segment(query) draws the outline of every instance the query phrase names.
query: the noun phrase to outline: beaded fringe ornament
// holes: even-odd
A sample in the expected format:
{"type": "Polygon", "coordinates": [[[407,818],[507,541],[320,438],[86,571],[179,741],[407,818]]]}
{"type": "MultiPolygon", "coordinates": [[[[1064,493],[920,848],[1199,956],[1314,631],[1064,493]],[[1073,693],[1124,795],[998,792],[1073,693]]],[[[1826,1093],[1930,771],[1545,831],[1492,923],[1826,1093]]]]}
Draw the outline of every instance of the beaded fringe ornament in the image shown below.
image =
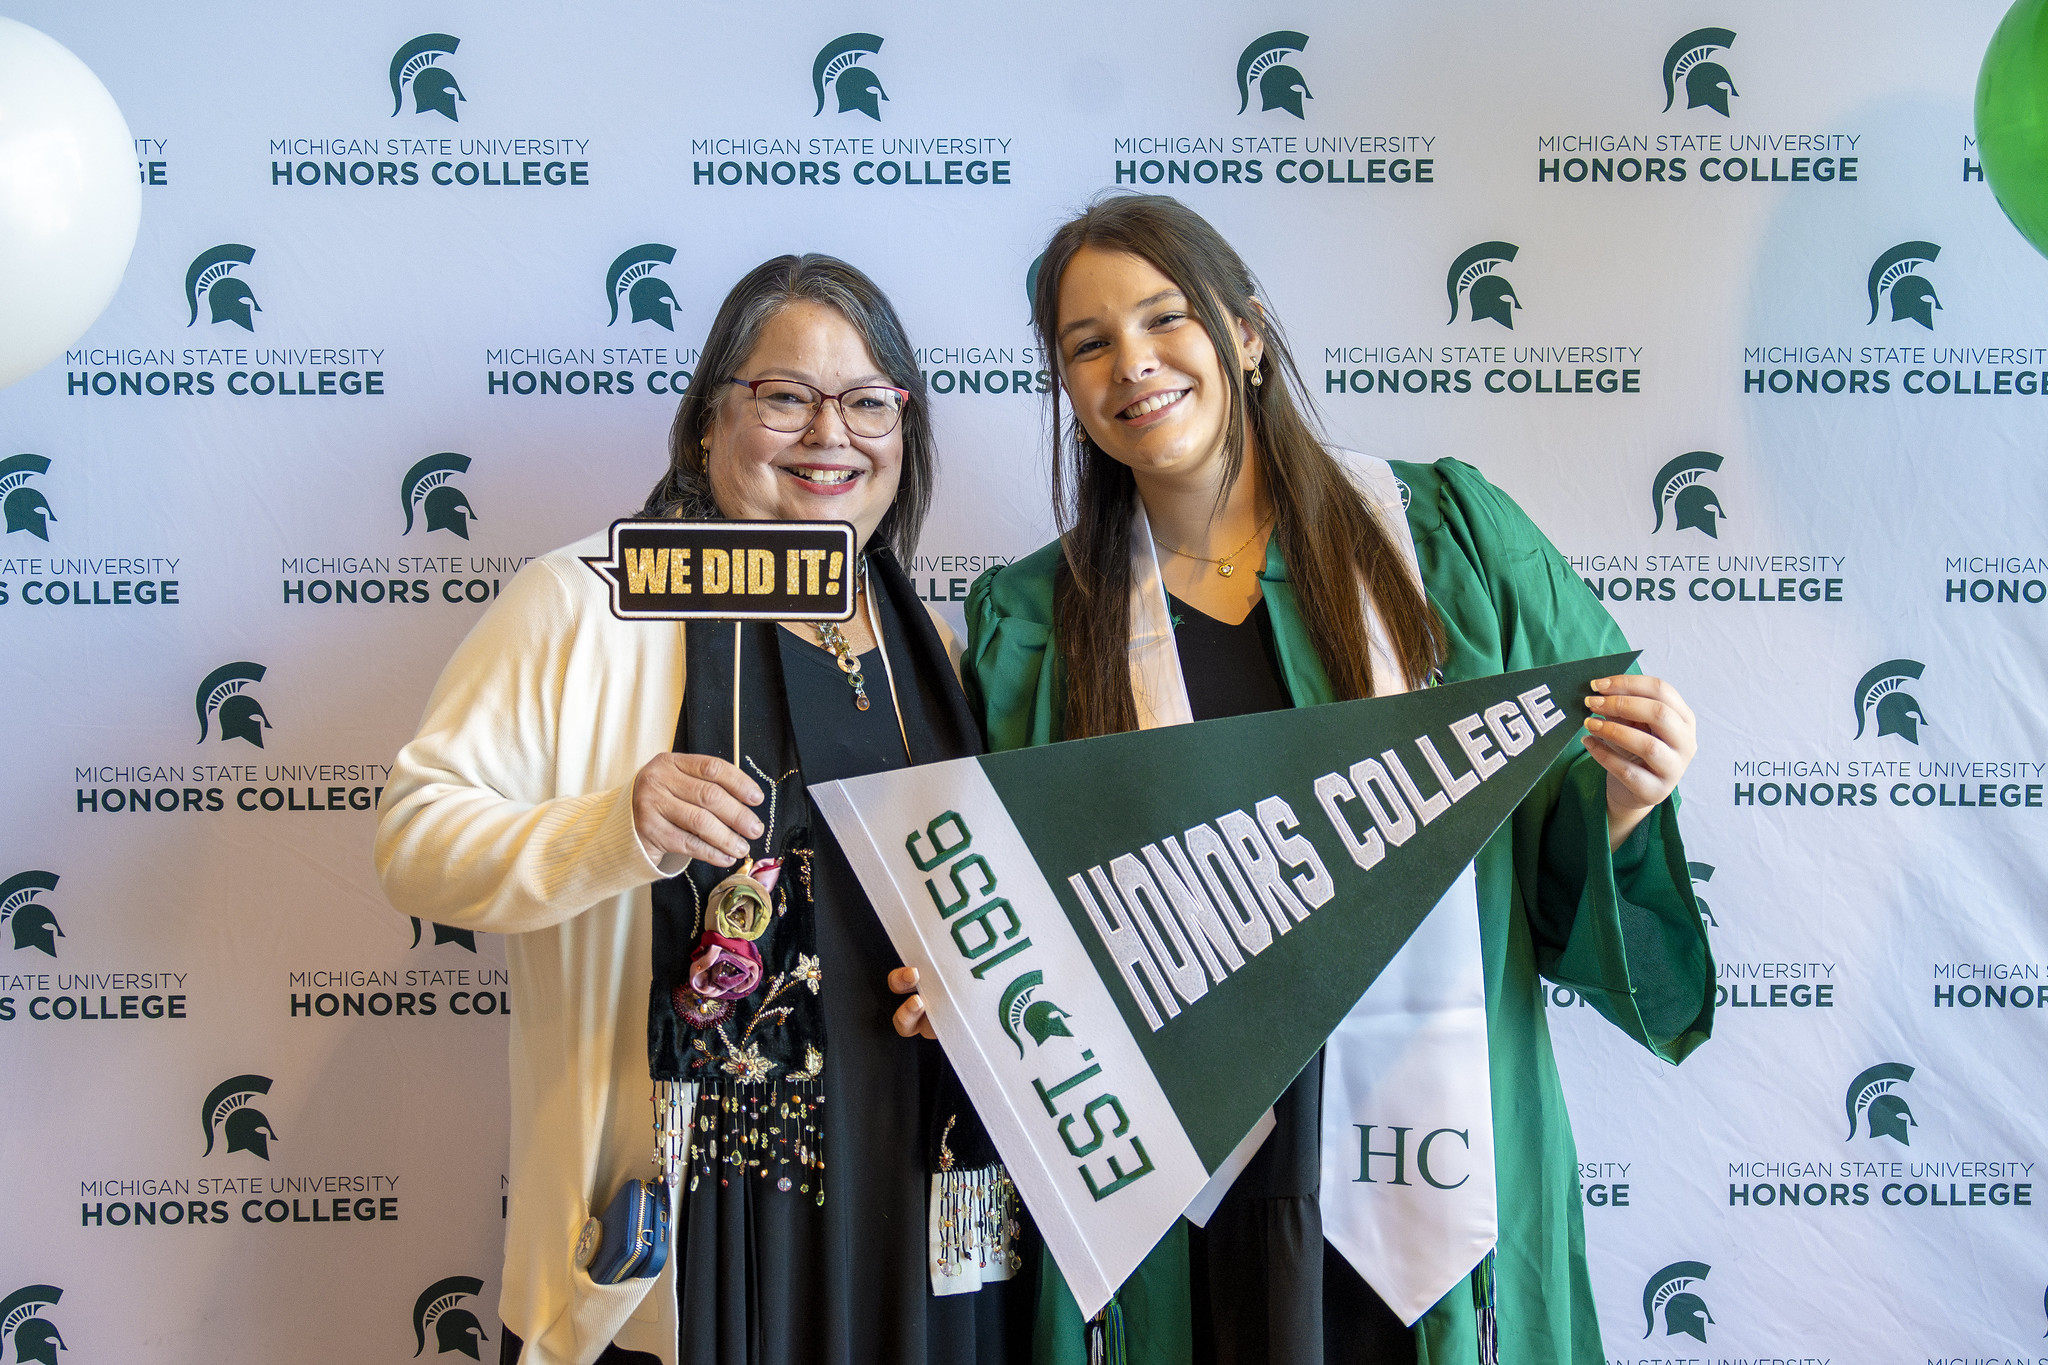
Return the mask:
{"type": "Polygon", "coordinates": [[[693,1120],[698,1087],[695,1082],[657,1080],[654,1084],[653,1106],[655,1115],[656,1145],[655,1163],[665,1184],[672,1193],[679,1189],[693,1120]]]}
{"type": "Polygon", "coordinates": [[[1017,1245],[1021,1231],[1016,1190],[1004,1166],[997,1164],[973,1170],[958,1169],[946,1140],[958,1119],[955,1115],[947,1120],[940,1147],[940,1170],[933,1175],[932,1196],[937,1217],[932,1254],[939,1277],[950,1280],[973,1267],[983,1280],[1009,1279],[1023,1264],[1017,1245]]]}
{"type": "Polygon", "coordinates": [[[825,1095],[821,1079],[728,1082],[709,1080],[700,1083],[688,1151],[683,1163],[689,1171],[689,1189],[694,1192],[707,1176],[729,1187],[734,1178],[773,1181],[776,1190],[813,1196],[818,1206],[824,1203],[824,1168],[822,1113],[825,1095]]]}

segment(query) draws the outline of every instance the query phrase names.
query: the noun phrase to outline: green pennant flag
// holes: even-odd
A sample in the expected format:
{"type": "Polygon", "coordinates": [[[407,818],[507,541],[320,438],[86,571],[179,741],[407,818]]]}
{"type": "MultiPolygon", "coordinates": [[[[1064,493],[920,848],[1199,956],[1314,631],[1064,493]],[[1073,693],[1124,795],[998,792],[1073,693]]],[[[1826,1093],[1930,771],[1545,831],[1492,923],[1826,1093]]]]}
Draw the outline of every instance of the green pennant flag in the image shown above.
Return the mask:
{"type": "Polygon", "coordinates": [[[906,964],[917,967],[931,1021],[1085,1315],[1093,1315],[1230,1157],[1509,814],[1580,731],[1591,680],[1625,671],[1630,652],[1378,698],[1137,732],[959,760],[817,786],[812,791],[906,964]]]}

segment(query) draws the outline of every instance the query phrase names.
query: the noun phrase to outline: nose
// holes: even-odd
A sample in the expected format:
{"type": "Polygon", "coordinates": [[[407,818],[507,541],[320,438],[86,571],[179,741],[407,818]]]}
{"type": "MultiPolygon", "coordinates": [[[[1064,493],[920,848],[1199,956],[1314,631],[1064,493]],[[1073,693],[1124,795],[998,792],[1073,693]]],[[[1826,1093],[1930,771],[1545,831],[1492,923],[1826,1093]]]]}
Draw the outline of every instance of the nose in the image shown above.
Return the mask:
{"type": "Polygon", "coordinates": [[[825,397],[820,403],[818,411],[803,434],[804,444],[830,447],[850,444],[851,434],[845,423],[843,410],[837,397],[825,397]]]}
{"type": "Polygon", "coordinates": [[[1159,369],[1156,345],[1148,334],[1140,332],[1120,339],[1116,344],[1115,361],[1115,377],[1119,382],[1132,383],[1141,381],[1159,369]]]}

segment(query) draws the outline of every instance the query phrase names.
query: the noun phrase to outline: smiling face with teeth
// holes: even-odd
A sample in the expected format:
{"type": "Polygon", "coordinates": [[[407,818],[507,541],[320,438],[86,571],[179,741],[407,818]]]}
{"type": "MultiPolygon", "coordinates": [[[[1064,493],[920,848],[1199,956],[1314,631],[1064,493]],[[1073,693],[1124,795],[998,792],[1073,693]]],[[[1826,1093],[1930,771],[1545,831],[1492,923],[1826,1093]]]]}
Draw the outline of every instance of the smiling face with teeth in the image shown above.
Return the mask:
{"type": "MultiPolygon", "coordinates": [[[[753,401],[743,388],[728,385],[706,439],[708,473],[714,499],[727,518],[772,520],[843,520],[853,523],[863,548],[895,499],[902,467],[902,426],[877,439],[854,435],[846,428],[835,403],[825,403],[810,426],[801,432],[777,432],[760,423],[753,401]]],[[[890,384],[859,332],[835,307],[801,298],[782,308],[763,326],[756,346],[734,376],[742,379],[783,378],[800,381],[828,394],[859,386],[890,384]]]]}
{"type": "Polygon", "coordinates": [[[1178,286],[1142,256],[1090,246],[1074,252],[1059,279],[1057,340],[1061,380],[1076,414],[1093,443],[1112,458],[1131,468],[1142,486],[1156,478],[1212,484],[1220,478],[1232,384],[1253,359],[1251,330],[1243,324],[1227,364],[1178,286]]]}

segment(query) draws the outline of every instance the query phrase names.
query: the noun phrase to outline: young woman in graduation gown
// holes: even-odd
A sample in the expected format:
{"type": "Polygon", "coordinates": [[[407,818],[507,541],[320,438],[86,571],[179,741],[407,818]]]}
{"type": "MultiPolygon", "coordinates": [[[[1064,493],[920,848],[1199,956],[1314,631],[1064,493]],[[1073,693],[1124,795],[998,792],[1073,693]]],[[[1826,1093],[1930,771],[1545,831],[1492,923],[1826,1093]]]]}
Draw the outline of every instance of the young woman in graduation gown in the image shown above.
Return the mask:
{"type": "MultiPolygon", "coordinates": [[[[993,750],[1288,706],[1306,706],[1619,652],[1628,642],[1570,567],[1512,500],[1468,464],[1388,462],[1325,447],[1316,434],[1282,332],[1237,254],[1205,221],[1169,197],[1107,197],[1055,232],[1039,267],[1034,320],[1061,380],[1052,397],[1059,541],[979,579],[968,602],[967,687],[993,750]],[[1157,656],[1169,638],[1185,697],[1157,656]]],[[[1714,972],[1680,844],[1674,788],[1695,750],[1693,715],[1671,684],[1634,673],[1598,681],[1587,735],[1561,757],[1475,860],[1497,1192],[1498,1247],[1409,1327],[1323,1238],[1318,1184],[1321,1064],[1313,1061],[1275,1107],[1276,1127],[1202,1230],[1178,1223],[1125,1285],[1102,1321],[1086,1325],[1049,1260],[1040,1287],[1035,1358],[1050,1365],[1081,1365],[1105,1345],[1147,1365],[1345,1362],[1598,1362],[1604,1357],[1587,1275],[1575,1149],[1546,1025],[1543,977],[1568,986],[1656,1056],[1677,1063],[1709,1035],[1714,972]]],[[[915,995],[897,1013],[899,1032],[919,1025],[915,995]]]]}

